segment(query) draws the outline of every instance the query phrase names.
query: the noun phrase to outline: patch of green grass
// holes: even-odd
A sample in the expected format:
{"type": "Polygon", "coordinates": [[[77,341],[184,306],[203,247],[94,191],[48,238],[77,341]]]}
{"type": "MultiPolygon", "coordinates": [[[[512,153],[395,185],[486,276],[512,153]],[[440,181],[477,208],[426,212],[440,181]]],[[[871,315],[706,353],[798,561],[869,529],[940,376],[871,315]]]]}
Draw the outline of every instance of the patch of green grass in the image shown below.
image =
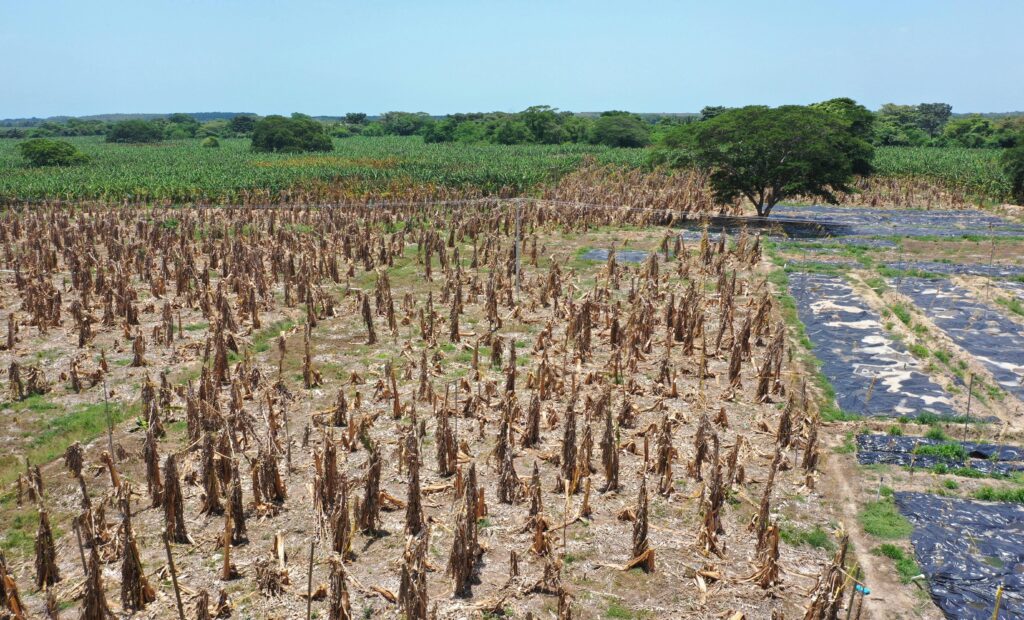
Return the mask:
{"type": "Polygon", "coordinates": [[[832,536],[818,524],[811,530],[799,529],[784,525],[780,530],[780,538],[785,542],[793,546],[808,546],[825,550],[830,551],[834,550],[836,546],[832,536]]]}
{"type": "Polygon", "coordinates": [[[900,539],[908,537],[913,530],[912,525],[900,513],[891,499],[887,498],[876,501],[868,502],[863,508],[858,516],[860,523],[867,533],[882,539],[900,539]]]}
{"type": "Polygon", "coordinates": [[[883,277],[873,276],[865,279],[865,284],[871,288],[874,292],[880,296],[884,294],[889,288],[887,283],[883,277]]]}
{"type": "Polygon", "coordinates": [[[948,365],[951,359],[951,355],[948,351],[942,350],[937,350],[932,352],[933,356],[944,364],[948,365]]]}
{"type": "Polygon", "coordinates": [[[917,269],[901,269],[885,266],[880,266],[876,269],[880,275],[887,278],[910,278],[937,279],[945,277],[944,275],[917,269]]]}
{"type": "Polygon", "coordinates": [[[959,484],[955,480],[949,479],[945,479],[942,484],[944,488],[951,490],[955,490],[959,488],[959,484]]]}
{"type": "Polygon", "coordinates": [[[19,401],[12,402],[5,405],[15,412],[29,411],[35,413],[41,413],[59,408],[57,405],[51,402],[43,395],[36,394],[19,401]]]}
{"type": "Polygon", "coordinates": [[[636,611],[627,607],[620,601],[610,601],[608,604],[608,609],[604,610],[604,618],[616,618],[622,620],[633,620],[641,618],[646,618],[650,617],[649,612],[643,611],[636,611]]]}
{"type": "Polygon", "coordinates": [[[184,325],[183,329],[186,331],[201,331],[205,330],[209,328],[209,323],[205,322],[198,322],[184,325]]]}
{"type": "Polygon", "coordinates": [[[891,425],[887,431],[888,435],[893,436],[902,436],[903,432],[902,428],[898,425],[891,425]]]}
{"type": "MultiPolygon", "coordinates": [[[[34,464],[47,463],[61,456],[68,446],[76,441],[89,442],[105,433],[108,427],[103,402],[82,407],[47,420],[40,428],[25,434],[31,438],[19,459],[4,459],[0,468],[0,485],[7,486],[16,479],[24,464],[24,457],[34,464]]],[[[113,401],[110,405],[110,415],[114,425],[137,414],[141,407],[137,403],[127,407],[113,401]]]]}
{"type": "Polygon", "coordinates": [[[987,485],[976,490],[972,495],[975,499],[987,501],[994,501],[1020,503],[1024,504],[1024,487],[996,489],[987,485]]]}
{"type": "Polygon", "coordinates": [[[926,359],[929,355],[929,350],[925,346],[915,343],[908,345],[908,349],[911,354],[920,359],[926,359]]]}
{"type": "Polygon", "coordinates": [[[908,326],[911,324],[911,313],[903,304],[893,304],[891,307],[893,314],[903,323],[908,326]]]}
{"type": "Polygon", "coordinates": [[[941,426],[934,425],[926,432],[925,437],[929,439],[946,442],[950,440],[949,436],[945,432],[941,426]]]}
{"type": "Polygon", "coordinates": [[[271,341],[279,337],[283,332],[287,332],[296,325],[293,321],[285,319],[275,322],[253,335],[253,350],[257,353],[261,353],[269,350],[271,341]]]}
{"type": "Polygon", "coordinates": [[[835,447],[833,451],[838,454],[850,454],[856,451],[856,445],[854,439],[854,432],[846,432],[844,438],[843,443],[839,446],[835,447]]]}
{"type": "Polygon", "coordinates": [[[911,580],[921,574],[920,569],[911,555],[898,546],[890,543],[886,543],[872,550],[873,555],[885,557],[893,560],[896,569],[902,583],[906,584],[911,582],[911,580]]]}

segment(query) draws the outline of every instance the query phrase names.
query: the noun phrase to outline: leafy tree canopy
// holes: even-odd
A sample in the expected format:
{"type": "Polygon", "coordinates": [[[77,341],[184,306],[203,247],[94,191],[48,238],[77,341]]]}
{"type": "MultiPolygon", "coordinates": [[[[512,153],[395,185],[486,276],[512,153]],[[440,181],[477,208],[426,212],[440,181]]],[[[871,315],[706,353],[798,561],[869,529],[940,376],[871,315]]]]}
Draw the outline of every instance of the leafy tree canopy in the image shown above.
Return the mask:
{"type": "Polygon", "coordinates": [[[322,124],[308,116],[295,113],[290,118],[278,115],[271,115],[259,120],[254,127],[252,135],[252,150],[266,152],[282,152],[289,153],[311,151],[333,151],[333,145],[322,124]]]}
{"type": "Polygon", "coordinates": [[[106,142],[117,143],[153,143],[161,141],[164,135],[160,126],[153,122],[137,119],[120,121],[111,126],[106,138],[106,142]]]}
{"type": "Polygon", "coordinates": [[[76,147],[69,142],[40,138],[36,138],[19,143],[18,148],[21,156],[27,160],[30,165],[38,167],[47,166],[65,166],[77,164],[87,161],[87,157],[77,151],[76,147]]]}
{"type": "Polygon", "coordinates": [[[1024,205],[1024,136],[1021,136],[1017,142],[1021,145],[1005,150],[1001,158],[1005,173],[1011,182],[1011,193],[1014,200],[1019,204],[1024,205]]]}
{"type": "Polygon", "coordinates": [[[730,109],[730,108],[723,106],[705,106],[700,112],[700,121],[709,120],[730,109]]]}
{"type": "Polygon", "coordinates": [[[643,147],[650,143],[650,129],[647,123],[635,115],[624,112],[605,112],[593,124],[591,136],[591,141],[595,143],[615,147],[643,147]]]}
{"type": "Polygon", "coordinates": [[[422,112],[418,113],[398,112],[386,112],[381,119],[381,125],[386,134],[405,136],[417,134],[430,122],[430,116],[422,112]]]}
{"type": "Polygon", "coordinates": [[[662,146],[662,161],[676,166],[691,165],[709,171],[712,188],[718,201],[726,202],[745,197],[753,204],[759,216],[767,216],[782,199],[797,195],[812,195],[835,203],[834,191],[847,191],[858,162],[870,161],[873,147],[854,135],[847,124],[828,112],[804,106],[783,106],[776,108],[750,106],[723,112],[705,121],[680,126],[670,131],[662,146]]]}
{"type": "Polygon", "coordinates": [[[366,113],[345,113],[345,122],[349,124],[358,125],[362,125],[366,123],[368,118],[366,113]]]}
{"type": "Polygon", "coordinates": [[[230,131],[236,134],[248,134],[253,131],[258,120],[256,117],[248,115],[235,115],[229,122],[230,131]]]}

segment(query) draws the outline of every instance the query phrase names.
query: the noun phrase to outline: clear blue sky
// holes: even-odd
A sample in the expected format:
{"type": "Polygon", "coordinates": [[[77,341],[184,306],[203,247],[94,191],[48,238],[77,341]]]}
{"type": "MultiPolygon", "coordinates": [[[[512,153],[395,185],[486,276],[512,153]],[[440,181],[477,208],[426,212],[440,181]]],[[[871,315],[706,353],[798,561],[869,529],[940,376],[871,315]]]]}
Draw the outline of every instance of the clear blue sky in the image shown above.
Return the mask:
{"type": "Polygon", "coordinates": [[[874,109],[883,103],[949,102],[957,112],[1024,110],[1024,0],[713,0],[669,2],[584,0],[364,0],[360,2],[229,0],[0,0],[0,118],[121,112],[230,111],[326,114],[404,110],[441,114],[459,111],[519,110],[536,103],[577,111],[624,109],[641,112],[697,111],[705,105],[805,103],[847,95],[874,109]]]}

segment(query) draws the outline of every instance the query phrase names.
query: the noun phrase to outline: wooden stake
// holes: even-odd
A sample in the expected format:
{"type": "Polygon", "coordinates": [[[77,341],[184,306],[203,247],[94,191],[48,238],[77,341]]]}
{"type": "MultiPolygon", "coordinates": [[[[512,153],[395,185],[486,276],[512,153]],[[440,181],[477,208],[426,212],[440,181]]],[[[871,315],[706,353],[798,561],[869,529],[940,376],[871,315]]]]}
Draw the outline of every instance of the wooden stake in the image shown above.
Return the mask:
{"type": "Polygon", "coordinates": [[[164,544],[168,562],[168,567],[171,574],[172,584],[174,589],[179,620],[185,620],[180,591],[171,549],[168,536],[166,534],[162,537],[164,544]]]}
{"type": "Polygon", "coordinates": [[[307,612],[306,619],[311,620],[312,583],[312,572],[316,539],[314,536],[310,542],[310,549],[308,566],[307,587],[307,612]]]}
{"type": "Polygon", "coordinates": [[[74,531],[75,531],[84,574],[88,576],[88,565],[85,558],[84,551],[84,547],[80,530],[80,516],[74,518],[72,521],[74,531]]]}

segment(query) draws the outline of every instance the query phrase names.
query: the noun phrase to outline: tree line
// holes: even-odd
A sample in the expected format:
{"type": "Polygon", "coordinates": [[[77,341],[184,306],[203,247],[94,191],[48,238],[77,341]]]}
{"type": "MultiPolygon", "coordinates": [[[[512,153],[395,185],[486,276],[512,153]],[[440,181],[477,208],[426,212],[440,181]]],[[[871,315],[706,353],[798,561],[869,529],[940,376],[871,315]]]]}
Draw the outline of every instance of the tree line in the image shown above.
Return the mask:
{"type": "MultiPolygon", "coordinates": [[[[650,165],[707,170],[711,185],[720,202],[747,199],[761,216],[767,216],[778,202],[795,195],[811,195],[833,203],[837,193],[849,191],[854,175],[871,175],[874,146],[896,143],[943,145],[949,135],[978,146],[1006,147],[1002,159],[1015,199],[1024,202],[1024,117],[1001,119],[952,118],[948,104],[888,105],[876,113],[848,98],[838,98],[806,106],[749,106],[741,108],[706,107],[698,117],[662,117],[651,123],[629,112],[608,111],[593,119],[536,105],[516,114],[458,114],[436,120],[423,113],[390,112],[371,122],[366,114],[352,113],[339,122],[325,123],[306,115],[256,117],[247,115],[202,123],[182,113],[155,120],[132,119],[112,124],[105,135],[108,142],[133,144],[157,142],[170,137],[204,137],[203,146],[217,147],[217,136],[250,136],[253,150],[264,152],[321,152],[334,150],[332,138],[359,134],[367,136],[421,136],[426,143],[562,144],[587,143],[618,147],[641,147],[655,144],[649,155],[650,165]],[[215,122],[222,129],[216,134],[208,127],[215,122]],[[973,144],[969,135],[984,143],[973,144]]],[[[86,161],[70,143],[35,137],[19,145],[22,155],[32,166],[71,165],[86,161]]]]}
{"type": "MultiPolygon", "coordinates": [[[[606,111],[595,117],[560,110],[540,104],[515,113],[497,112],[459,113],[437,118],[422,112],[391,111],[374,118],[364,113],[351,113],[330,120],[314,119],[332,139],[356,136],[420,136],[429,143],[554,144],[581,143],[621,147],[643,147],[661,141],[675,126],[707,120],[731,108],[709,105],[695,115],[640,115],[622,111],[606,111]]],[[[864,109],[864,122],[872,128],[864,138],[874,146],[921,146],[983,148],[1009,148],[1017,145],[1024,130],[1024,113],[993,117],[976,114],[954,116],[951,105],[944,103],[925,103],[906,105],[887,103],[875,112],[864,109]]],[[[98,135],[106,136],[113,142],[141,143],[176,139],[250,137],[260,116],[243,114],[201,122],[192,115],[178,113],[155,119],[107,120],[70,118],[63,121],[49,120],[25,126],[0,126],[0,138],[44,138],[98,135]]]]}

